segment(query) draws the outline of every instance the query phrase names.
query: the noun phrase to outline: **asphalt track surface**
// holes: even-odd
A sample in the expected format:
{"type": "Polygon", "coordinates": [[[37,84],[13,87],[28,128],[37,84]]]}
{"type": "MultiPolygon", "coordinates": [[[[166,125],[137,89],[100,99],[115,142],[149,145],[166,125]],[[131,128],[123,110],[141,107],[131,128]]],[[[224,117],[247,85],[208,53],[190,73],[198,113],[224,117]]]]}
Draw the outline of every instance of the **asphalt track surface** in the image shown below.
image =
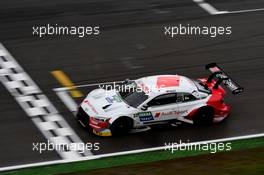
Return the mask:
{"type": "MultiPolygon", "coordinates": [[[[263,103],[264,99],[264,84],[263,80],[264,72],[264,11],[219,15],[210,15],[190,0],[144,0],[124,1],[104,0],[74,1],[13,0],[0,2],[0,40],[48,97],[84,142],[100,142],[100,150],[92,153],[99,154],[161,146],[166,142],[197,141],[260,133],[264,133],[263,103]],[[196,127],[188,126],[166,129],[156,129],[145,133],[131,134],[127,136],[114,138],[100,138],[89,134],[75,123],[73,116],[56,95],[52,89],[59,86],[58,82],[49,73],[54,70],[61,69],[69,75],[76,85],[136,78],[149,75],[158,74],[177,73],[192,77],[203,77],[209,75],[204,69],[204,65],[210,62],[217,62],[237,81],[245,88],[245,93],[238,96],[229,95],[226,99],[233,107],[231,117],[223,123],[209,127],[196,127]],[[101,35],[81,38],[74,36],[54,36],[40,38],[32,35],[32,27],[49,24],[56,24],[78,26],[101,26],[101,35]],[[178,36],[172,39],[164,35],[164,26],[176,26],[181,23],[202,26],[232,26],[232,35],[213,38],[202,36],[178,36]]],[[[32,151],[32,142],[41,142],[46,140],[2,85],[0,85],[0,134],[0,167],[60,159],[56,152],[46,152],[42,155],[32,151]]],[[[222,10],[239,10],[264,8],[264,2],[260,0],[229,1],[217,0],[211,0],[210,3],[222,10]]]]}

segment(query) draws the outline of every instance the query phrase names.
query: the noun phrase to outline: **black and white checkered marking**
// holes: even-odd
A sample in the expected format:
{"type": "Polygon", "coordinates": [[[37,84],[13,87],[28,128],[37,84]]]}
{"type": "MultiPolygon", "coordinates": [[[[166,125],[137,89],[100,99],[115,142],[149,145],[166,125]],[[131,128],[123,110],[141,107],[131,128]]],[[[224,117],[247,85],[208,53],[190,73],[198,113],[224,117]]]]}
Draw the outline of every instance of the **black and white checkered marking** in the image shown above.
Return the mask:
{"type": "MultiPolygon", "coordinates": [[[[81,140],[55,108],[35,83],[4,47],[1,43],[0,46],[0,80],[7,89],[13,96],[23,109],[26,113],[31,118],[34,123],[48,140],[49,140],[56,145],[82,144],[81,140]]],[[[61,150],[56,150],[60,156],[64,159],[72,159],[79,158],[85,156],[92,155],[90,151],[84,150],[71,150],[59,149],[61,150]]]]}

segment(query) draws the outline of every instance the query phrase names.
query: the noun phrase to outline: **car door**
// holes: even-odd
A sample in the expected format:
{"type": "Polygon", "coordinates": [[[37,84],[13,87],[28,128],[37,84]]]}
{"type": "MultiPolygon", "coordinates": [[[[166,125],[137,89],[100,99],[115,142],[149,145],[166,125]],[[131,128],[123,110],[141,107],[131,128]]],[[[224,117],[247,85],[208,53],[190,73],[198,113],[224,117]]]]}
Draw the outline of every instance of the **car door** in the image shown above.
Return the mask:
{"type": "Polygon", "coordinates": [[[177,116],[178,118],[182,118],[186,116],[193,110],[197,108],[197,107],[200,103],[199,104],[199,99],[196,98],[196,97],[189,93],[177,93],[177,107],[178,105],[177,116]]]}
{"type": "Polygon", "coordinates": [[[148,124],[162,121],[167,120],[173,117],[175,118],[175,116],[173,113],[173,111],[177,110],[176,97],[176,93],[168,93],[156,97],[151,100],[147,103],[148,109],[145,111],[138,113],[138,117],[139,121],[145,123],[143,124],[148,124]]]}

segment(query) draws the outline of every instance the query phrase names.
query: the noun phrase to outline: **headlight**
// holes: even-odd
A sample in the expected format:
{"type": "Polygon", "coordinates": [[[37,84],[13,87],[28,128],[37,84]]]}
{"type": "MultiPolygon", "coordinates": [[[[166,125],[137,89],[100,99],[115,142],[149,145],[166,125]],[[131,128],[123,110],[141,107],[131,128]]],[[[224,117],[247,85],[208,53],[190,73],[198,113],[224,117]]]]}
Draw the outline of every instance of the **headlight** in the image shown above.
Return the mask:
{"type": "Polygon", "coordinates": [[[109,124],[108,122],[110,119],[111,118],[97,117],[90,117],[90,124],[95,125],[101,128],[107,128],[109,124]]]}
{"type": "Polygon", "coordinates": [[[97,121],[106,122],[110,120],[110,118],[108,118],[96,116],[97,117],[92,117],[93,120],[97,121]]]}

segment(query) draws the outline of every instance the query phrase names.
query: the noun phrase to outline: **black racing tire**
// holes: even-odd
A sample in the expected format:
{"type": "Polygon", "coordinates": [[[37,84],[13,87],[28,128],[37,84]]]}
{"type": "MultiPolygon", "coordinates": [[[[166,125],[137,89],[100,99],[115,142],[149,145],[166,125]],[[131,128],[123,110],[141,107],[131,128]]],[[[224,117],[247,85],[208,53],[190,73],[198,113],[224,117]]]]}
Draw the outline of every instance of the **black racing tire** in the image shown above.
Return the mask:
{"type": "Polygon", "coordinates": [[[208,126],[213,124],[214,114],[214,109],[211,107],[203,107],[199,109],[196,114],[194,119],[193,120],[194,125],[199,126],[208,126]]]}
{"type": "Polygon", "coordinates": [[[111,124],[110,129],[113,136],[124,135],[130,132],[133,126],[133,120],[131,118],[127,117],[120,117],[111,124]]]}

